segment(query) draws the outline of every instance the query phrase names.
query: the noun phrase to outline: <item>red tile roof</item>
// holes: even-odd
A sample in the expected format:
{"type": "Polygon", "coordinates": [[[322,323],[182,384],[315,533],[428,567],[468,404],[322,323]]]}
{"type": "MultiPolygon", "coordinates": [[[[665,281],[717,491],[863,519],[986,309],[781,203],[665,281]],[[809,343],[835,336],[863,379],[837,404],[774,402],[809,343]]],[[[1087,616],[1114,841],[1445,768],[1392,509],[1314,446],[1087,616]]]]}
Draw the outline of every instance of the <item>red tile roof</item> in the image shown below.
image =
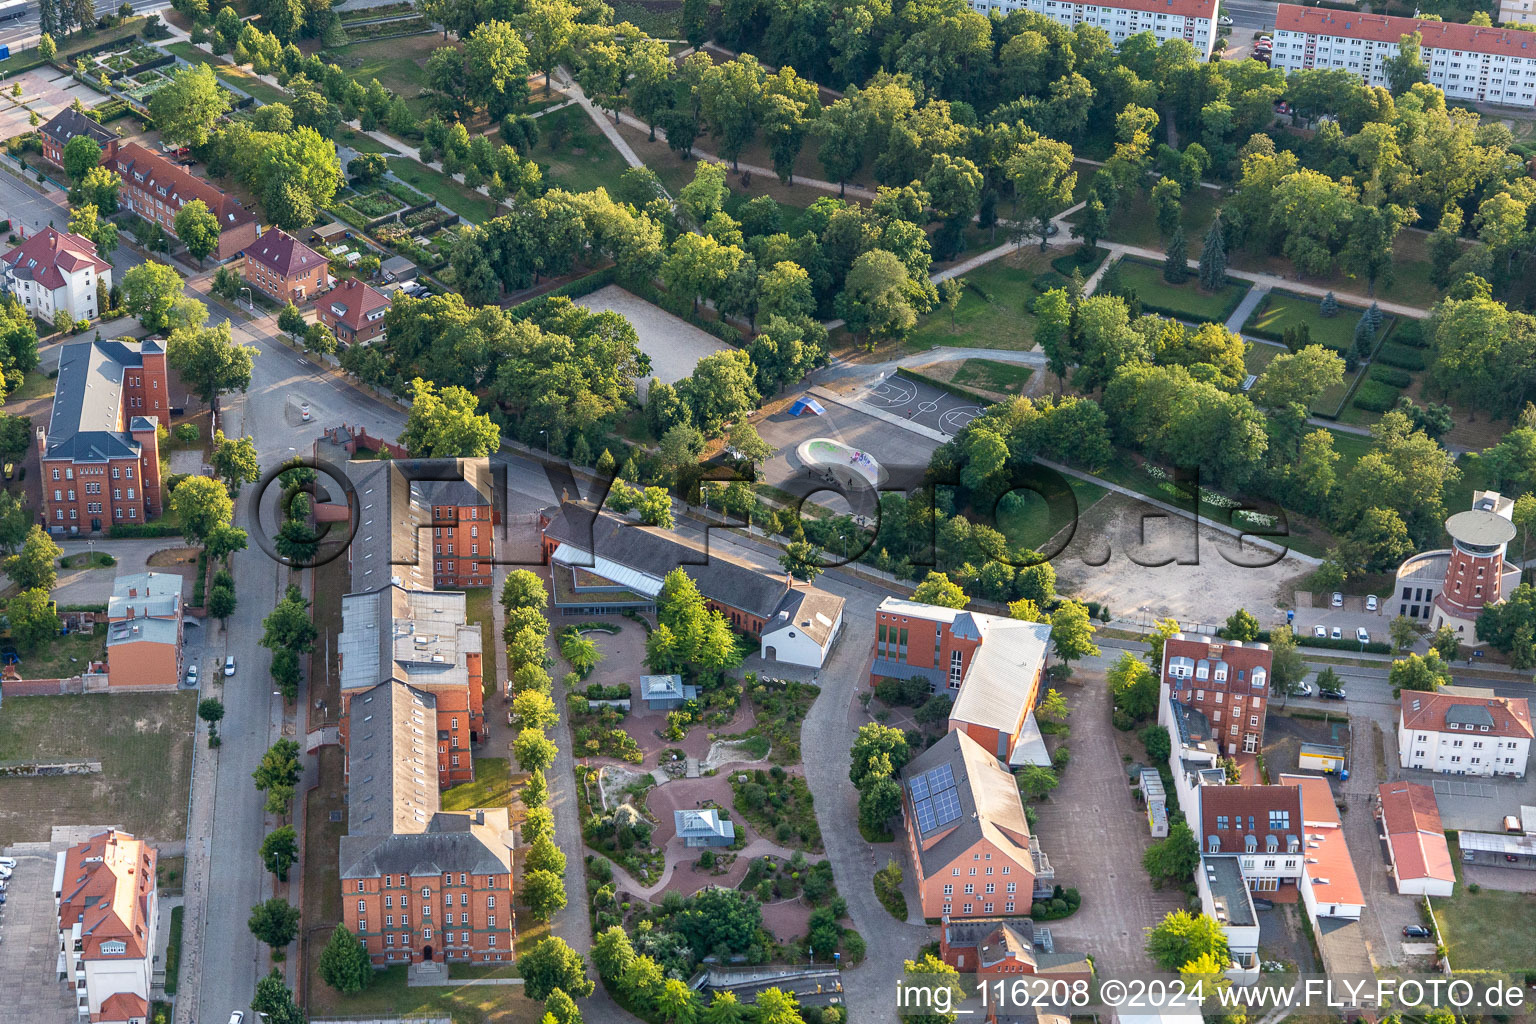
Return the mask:
{"type": "Polygon", "coordinates": [[[283,277],[319,266],[328,266],[327,261],[312,249],[292,236],[278,229],[274,229],[267,232],[245,250],[247,257],[264,266],[278,275],[283,277]]]}
{"type": "Polygon", "coordinates": [[[1531,739],[1534,733],[1527,699],[1447,693],[1432,693],[1417,691],[1404,691],[1400,697],[1400,712],[1403,725],[1406,729],[1441,732],[1452,731],[1470,731],[1482,733],[1481,723],[1489,723],[1486,735],[1531,739]],[[1450,730],[1449,724],[1459,725],[1460,729],[1450,730]]]}
{"type": "Polygon", "coordinates": [[[131,1020],[143,1020],[148,1018],[149,1006],[144,998],[133,993],[119,992],[102,1001],[99,1014],[93,1015],[92,1020],[98,1024],[117,1024],[131,1020]]]}
{"type": "Polygon", "coordinates": [[[1321,777],[1281,774],[1280,785],[1299,787],[1306,834],[1303,846],[1305,870],[1318,903],[1363,906],[1364,898],[1343,833],[1331,787],[1327,779],[1321,777]]]}
{"type": "Polygon", "coordinates": [[[1349,38],[1396,44],[1405,35],[1421,32],[1423,47],[1509,55],[1536,59],[1536,35],[1526,32],[1448,22],[1426,21],[1414,18],[1374,15],[1281,3],[1277,8],[1275,30],[1349,38]]]}
{"type": "Polygon", "coordinates": [[[1454,882],[1454,870],[1432,787],[1423,784],[1399,781],[1381,784],[1378,791],[1383,819],[1398,880],[1428,878],[1454,882]]]}
{"type": "Polygon", "coordinates": [[[111,955],[115,959],[147,957],[153,938],[147,931],[150,899],[154,891],[156,854],[147,844],[124,832],[106,831],[66,851],[59,910],[60,933],[69,933],[78,921],[80,925],[84,960],[102,958],[101,943],[112,941],[123,942],[126,952],[111,955]]]}
{"type": "Polygon", "coordinates": [[[1244,852],[1247,835],[1255,835],[1260,851],[1267,847],[1267,837],[1274,835],[1280,851],[1287,850],[1289,836],[1299,838],[1302,833],[1302,808],[1299,794],[1294,787],[1257,785],[1202,786],[1199,791],[1201,832],[1205,837],[1218,836],[1221,841],[1221,853],[1244,852]],[[1270,811],[1284,814],[1284,824],[1270,829],[1270,811]],[[1227,818],[1227,828],[1218,828],[1220,818],[1227,818]]]}
{"type": "Polygon", "coordinates": [[[367,315],[390,306],[390,297],[357,279],[346,279],[326,299],[338,321],[356,331],[362,330],[367,323],[367,315]]]}
{"type": "Polygon", "coordinates": [[[0,258],[17,270],[19,276],[29,276],[42,286],[51,290],[65,286],[65,273],[71,274],[89,266],[100,272],[110,269],[110,265],[98,257],[95,243],[85,237],[49,227],[36,233],[0,258]]]}
{"type": "Polygon", "coordinates": [[[192,200],[202,200],[218,221],[222,232],[256,221],[255,215],[236,200],[205,180],[192,174],[179,165],[137,143],[130,142],[119,147],[115,155],[103,161],[106,166],[120,174],[126,183],[158,195],[164,190],[162,199],[173,212],[192,200]]]}

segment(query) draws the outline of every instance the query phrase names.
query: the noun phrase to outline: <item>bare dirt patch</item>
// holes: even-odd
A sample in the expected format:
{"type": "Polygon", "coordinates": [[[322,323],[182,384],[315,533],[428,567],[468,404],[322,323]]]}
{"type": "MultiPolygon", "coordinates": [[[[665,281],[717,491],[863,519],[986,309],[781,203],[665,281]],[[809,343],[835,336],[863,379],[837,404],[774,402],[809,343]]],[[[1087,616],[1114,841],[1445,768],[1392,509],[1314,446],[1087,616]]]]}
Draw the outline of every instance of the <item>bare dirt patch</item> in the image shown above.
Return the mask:
{"type": "Polygon", "coordinates": [[[152,553],[145,562],[149,568],[181,568],[196,565],[201,550],[195,547],[175,547],[152,553]]]}

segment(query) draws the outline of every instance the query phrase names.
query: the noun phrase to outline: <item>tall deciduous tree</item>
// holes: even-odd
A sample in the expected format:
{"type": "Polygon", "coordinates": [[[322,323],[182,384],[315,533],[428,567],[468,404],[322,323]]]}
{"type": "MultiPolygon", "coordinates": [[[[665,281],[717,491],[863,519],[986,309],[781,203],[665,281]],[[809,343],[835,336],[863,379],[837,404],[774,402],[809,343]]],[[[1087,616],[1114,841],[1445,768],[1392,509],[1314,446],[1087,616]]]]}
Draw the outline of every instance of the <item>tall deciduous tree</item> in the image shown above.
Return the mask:
{"type": "Polygon", "coordinates": [[[1039,235],[1041,252],[1045,251],[1048,241],[1051,217],[1070,204],[1077,177],[1073,169],[1071,148],[1065,144],[1048,138],[1038,137],[1019,145],[1008,159],[1005,166],[1007,176],[1015,191],[1017,210],[1021,220],[1039,235]]]}
{"type": "Polygon", "coordinates": [[[180,376],[184,384],[210,406],[216,408],[218,396],[235,391],[245,392],[250,387],[255,347],[234,343],[228,320],[211,327],[184,327],[172,331],[166,346],[167,362],[180,376]]]}
{"type": "Polygon", "coordinates": [[[177,237],[186,247],[189,253],[197,259],[200,267],[205,259],[217,249],[220,235],[218,220],[201,199],[195,199],[182,206],[173,219],[173,226],[177,237]]]}
{"type": "Polygon", "coordinates": [[[216,527],[231,523],[233,516],[233,502],[226,487],[213,477],[191,476],[182,480],[171,494],[169,504],[180,520],[185,537],[195,543],[202,543],[216,527]]]}
{"type": "Polygon", "coordinates": [[[419,377],[412,382],[412,405],[405,429],[399,439],[415,457],[476,457],[489,455],[500,445],[500,431],[488,416],[478,412],[478,400],[466,389],[452,384],[440,389],[419,377]]]}
{"type": "Polygon", "coordinates": [[[178,145],[201,147],[207,143],[217,122],[230,109],[229,94],[221,87],[211,66],[204,64],[195,64],[175,71],[169,83],[157,90],[149,100],[151,115],[163,139],[178,145]]]}

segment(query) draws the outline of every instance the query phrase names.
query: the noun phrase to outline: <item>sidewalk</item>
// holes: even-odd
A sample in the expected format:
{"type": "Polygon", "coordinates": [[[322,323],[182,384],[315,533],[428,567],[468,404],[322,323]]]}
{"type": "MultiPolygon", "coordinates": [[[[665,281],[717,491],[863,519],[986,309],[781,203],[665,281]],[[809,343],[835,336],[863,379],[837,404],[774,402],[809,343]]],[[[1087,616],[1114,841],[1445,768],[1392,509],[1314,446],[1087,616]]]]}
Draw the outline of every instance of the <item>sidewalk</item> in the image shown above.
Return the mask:
{"type": "Polygon", "coordinates": [[[183,890],[183,914],[180,961],[174,1019],[175,1024],[195,1024],[200,1000],[202,932],[206,924],[206,912],[211,860],[211,838],[214,826],[219,748],[208,747],[208,725],[198,718],[194,739],[194,755],[190,793],[183,890]]]}

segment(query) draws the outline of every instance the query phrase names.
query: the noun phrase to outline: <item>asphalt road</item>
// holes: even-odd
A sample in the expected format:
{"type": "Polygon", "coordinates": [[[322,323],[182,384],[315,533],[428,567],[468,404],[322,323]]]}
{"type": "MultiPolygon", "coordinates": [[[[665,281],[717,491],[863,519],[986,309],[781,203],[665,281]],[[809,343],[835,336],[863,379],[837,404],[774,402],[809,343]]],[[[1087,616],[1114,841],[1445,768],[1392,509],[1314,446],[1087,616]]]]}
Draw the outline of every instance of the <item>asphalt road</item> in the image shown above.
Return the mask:
{"type": "Polygon", "coordinates": [[[1222,0],[1221,7],[1233,20],[1234,37],[1238,29],[1273,29],[1275,22],[1277,4],[1268,0],[1222,0]]]}
{"type": "MultiPolygon", "coordinates": [[[[26,16],[0,27],[0,42],[9,46],[13,53],[36,45],[40,36],[39,28],[38,5],[34,2],[26,16]]],[[[136,14],[144,14],[168,8],[170,4],[165,0],[133,0],[132,5],[136,14]]],[[[95,9],[98,16],[115,12],[121,4],[121,0],[97,0],[95,9]]]]}
{"type": "MultiPolygon", "coordinates": [[[[63,192],[57,193],[60,202],[55,202],[5,170],[0,170],[0,219],[9,218],[13,224],[22,226],[27,236],[51,225],[60,230],[68,228],[69,212],[61,204],[64,200],[63,192]]],[[[113,265],[114,283],[120,282],[121,276],[128,269],[143,262],[143,257],[129,250],[120,240],[111,260],[113,265]]]]}

